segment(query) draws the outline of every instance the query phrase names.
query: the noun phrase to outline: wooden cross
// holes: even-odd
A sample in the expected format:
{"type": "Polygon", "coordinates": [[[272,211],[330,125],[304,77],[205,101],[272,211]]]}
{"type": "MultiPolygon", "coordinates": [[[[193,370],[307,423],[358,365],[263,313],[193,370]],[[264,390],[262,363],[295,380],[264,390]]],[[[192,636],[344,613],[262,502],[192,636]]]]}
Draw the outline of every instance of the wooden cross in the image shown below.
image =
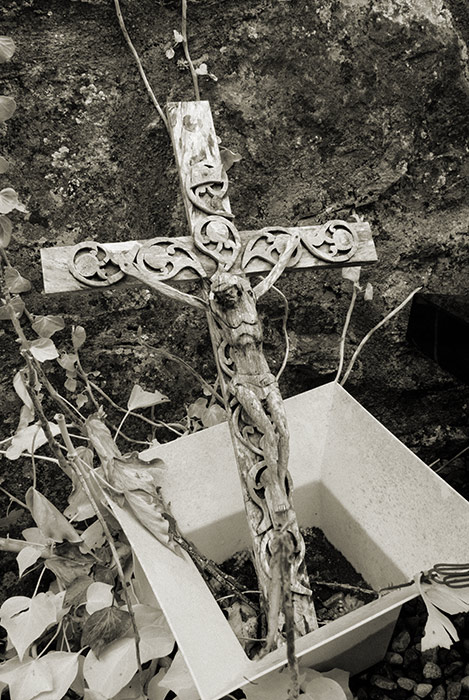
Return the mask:
{"type": "Polygon", "coordinates": [[[44,249],[42,253],[45,291],[54,293],[123,284],[127,281],[139,281],[166,295],[206,311],[223,396],[241,483],[253,546],[254,562],[267,611],[270,643],[278,642],[283,622],[274,603],[277,581],[277,535],[289,536],[290,550],[287,574],[290,578],[296,633],[302,635],[318,627],[304,560],[304,545],[291,500],[292,485],[288,470],[289,438],[284,407],[276,379],[270,371],[262,351],[262,331],[256,308],[256,301],[268,291],[285,269],[363,265],[377,260],[369,225],[363,222],[349,223],[335,219],[321,226],[263,228],[258,231],[239,232],[234,225],[228,195],[228,179],[221,160],[209,102],[169,103],[167,107],[169,125],[191,236],[174,238],[158,237],[150,240],[106,244],[87,242],[71,247],[44,249]],[[195,278],[203,281],[201,296],[189,295],[166,283],[195,278]],[[249,283],[248,274],[268,272],[253,289],[249,283]]]}

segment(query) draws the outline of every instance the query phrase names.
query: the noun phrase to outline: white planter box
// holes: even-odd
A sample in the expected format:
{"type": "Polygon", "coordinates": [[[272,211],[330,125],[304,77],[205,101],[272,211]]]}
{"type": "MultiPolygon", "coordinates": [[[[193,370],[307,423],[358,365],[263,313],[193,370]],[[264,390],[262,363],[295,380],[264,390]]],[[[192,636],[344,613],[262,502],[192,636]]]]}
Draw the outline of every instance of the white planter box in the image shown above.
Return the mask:
{"type": "MultiPolygon", "coordinates": [[[[294,482],[294,502],[300,525],[320,527],[334,546],[340,550],[362,576],[376,589],[410,580],[414,574],[439,562],[465,563],[469,538],[469,505],[335,382],[286,400],[291,439],[290,471],[294,482]]],[[[128,514],[119,510],[119,517],[149,582],[165,614],[203,700],[215,700],[286,663],[285,649],[276,650],[259,661],[250,661],[193,563],[174,554],[159,543],[128,514]]],[[[169,466],[163,477],[163,492],[184,534],[196,544],[204,554],[219,562],[250,545],[240,487],[227,424],[222,424],[156,448],[154,455],[163,458],[169,466]]],[[[301,665],[323,670],[337,666],[355,673],[379,661],[384,655],[402,604],[416,595],[414,586],[390,593],[299,639],[296,646],[301,665]]]]}

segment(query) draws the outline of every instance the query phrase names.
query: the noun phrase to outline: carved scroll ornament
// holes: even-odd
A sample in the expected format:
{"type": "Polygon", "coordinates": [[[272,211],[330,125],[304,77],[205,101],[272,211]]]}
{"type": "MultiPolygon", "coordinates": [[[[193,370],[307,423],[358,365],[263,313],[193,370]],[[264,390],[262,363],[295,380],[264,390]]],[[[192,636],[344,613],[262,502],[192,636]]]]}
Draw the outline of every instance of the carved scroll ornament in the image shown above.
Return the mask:
{"type": "Polygon", "coordinates": [[[139,249],[135,261],[138,267],[146,272],[151,272],[156,280],[166,280],[174,277],[184,270],[188,269],[192,269],[201,277],[206,277],[206,273],[198,258],[191,249],[189,245],[181,241],[174,241],[174,239],[158,237],[151,240],[139,249]]]}
{"type": "Polygon", "coordinates": [[[202,220],[196,227],[194,231],[194,242],[196,247],[201,251],[216,261],[219,268],[226,271],[230,270],[237,258],[241,245],[241,241],[239,233],[233,223],[224,217],[218,216],[209,216],[202,220]]]}
{"type": "MultiPolygon", "coordinates": [[[[260,231],[258,235],[249,240],[244,249],[241,264],[242,271],[248,272],[249,263],[256,258],[260,259],[273,266],[277,263],[280,256],[285,249],[291,239],[291,233],[285,228],[265,228],[260,231]]],[[[287,267],[294,267],[298,262],[301,257],[302,252],[300,247],[298,246],[292,255],[288,263],[287,267]]]]}
{"type": "Polygon", "coordinates": [[[356,252],[359,242],[358,238],[354,230],[345,222],[341,220],[332,220],[323,225],[321,228],[313,233],[306,233],[301,236],[302,243],[312,255],[326,261],[333,263],[343,263],[351,259],[356,252]]]}
{"type": "Polygon", "coordinates": [[[195,164],[191,167],[188,178],[186,182],[186,193],[189,199],[194,206],[201,211],[210,215],[222,216],[231,219],[234,215],[226,209],[223,200],[227,193],[228,189],[228,178],[222,164],[215,164],[205,161],[195,164]]]}
{"type": "Polygon", "coordinates": [[[102,287],[114,284],[122,279],[125,275],[116,264],[112,262],[109,252],[101,244],[91,241],[78,244],[75,248],[69,269],[72,275],[78,280],[87,286],[94,287],[102,287]]]}

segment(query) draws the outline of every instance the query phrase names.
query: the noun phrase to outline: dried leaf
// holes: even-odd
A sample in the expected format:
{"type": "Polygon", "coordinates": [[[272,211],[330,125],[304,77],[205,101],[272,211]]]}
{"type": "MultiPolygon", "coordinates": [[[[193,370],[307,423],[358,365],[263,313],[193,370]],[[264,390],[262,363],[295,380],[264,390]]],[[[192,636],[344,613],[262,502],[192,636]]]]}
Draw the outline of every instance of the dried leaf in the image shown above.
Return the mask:
{"type": "Polygon", "coordinates": [[[109,430],[96,412],[86,419],[85,424],[86,432],[91,442],[99,457],[106,462],[110,460],[114,457],[120,457],[121,454],[115,443],[109,430]]]}
{"type": "Polygon", "coordinates": [[[121,492],[128,491],[137,491],[142,490],[156,497],[156,487],[155,483],[158,471],[166,468],[166,464],[161,460],[157,458],[149,462],[144,462],[139,459],[137,451],[130,454],[114,458],[113,465],[109,478],[112,486],[121,492]]]}
{"type": "Polygon", "coordinates": [[[371,301],[373,298],[373,286],[371,283],[367,283],[366,288],[365,286],[364,300],[367,301],[371,301]]]}
{"type": "MultiPolygon", "coordinates": [[[[16,103],[14,99],[10,97],[6,96],[0,96],[0,124],[8,119],[12,116],[16,109],[16,103]]],[[[6,211],[2,213],[7,213],[6,211]]]]}
{"type": "MultiPolygon", "coordinates": [[[[32,598],[24,596],[16,596],[7,599],[0,608],[0,623],[6,629],[12,644],[16,649],[21,661],[26,651],[33,642],[40,637],[49,626],[57,622],[58,614],[56,602],[54,594],[48,592],[38,594],[32,598]]],[[[63,595],[59,596],[63,601],[63,595]]]]}
{"type": "Polygon", "coordinates": [[[3,174],[7,172],[9,168],[9,162],[2,156],[0,156],[0,174],[3,174]]]}
{"type": "Polygon", "coordinates": [[[77,351],[84,343],[86,339],[86,334],[85,329],[81,326],[74,326],[72,329],[72,342],[74,350],[77,351]]]}
{"type": "Polygon", "coordinates": [[[66,326],[63,318],[59,316],[48,315],[46,316],[37,316],[32,324],[33,329],[41,338],[49,338],[56,332],[63,329],[66,326]]]}
{"type": "Polygon", "coordinates": [[[149,494],[142,491],[125,491],[124,495],[127,504],[140,523],[152,533],[157,540],[174,551],[177,551],[176,546],[169,534],[169,522],[163,515],[163,509],[160,502],[149,494]]]}
{"type": "Polygon", "coordinates": [[[14,41],[10,37],[4,36],[0,36],[0,63],[3,63],[9,60],[13,55],[15,51],[15,45],[14,41]]]}
{"type": "Polygon", "coordinates": [[[135,385],[133,388],[126,407],[131,411],[140,408],[145,408],[169,401],[168,397],[157,391],[153,392],[149,392],[142,389],[139,385],[135,385]]]}
{"type": "Polygon", "coordinates": [[[10,320],[10,309],[12,310],[17,318],[19,318],[22,316],[25,306],[24,302],[20,296],[15,296],[12,300],[0,307],[0,320],[10,320]]]}
{"type": "Polygon", "coordinates": [[[4,271],[4,278],[6,286],[8,290],[11,294],[19,294],[24,292],[28,292],[31,288],[31,284],[30,281],[23,277],[21,275],[18,270],[12,267],[6,267],[4,271]]]}
{"type": "Polygon", "coordinates": [[[62,542],[66,540],[73,543],[82,542],[81,537],[79,534],[66,518],[46,497],[34,488],[30,487],[26,493],[25,501],[36,524],[44,536],[51,539],[56,542],[62,542]]]}
{"type": "MultiPolygon", "coordinates": [[[[111,605],[93,612],[84,624],[81,642],[82,646],[90,646],[97,660],[104,648],[116,640],[122,639],[131,626],[131,618],[128,612],[111,605]]],[[[97,584],[104,587],[107,584],[97,584]]]]}
{"type": "Polygon", "coordinates": [[[39,339],[32,341],[29,346],[29,349],[31,353],[38,362],[42,362],[55,359],[59,357],[59,354],[53,341],[49,338],[39,338],[39,339]]]}
{"type": "MultiPolygon", "coordinates": [[[[39,422],[34,423],[34,424],[22,429],[13,436],[12,441],[5,454],[8,459],[15,460],[25,451],[30,453],[34,449],[35,451],[47,442],[47,438],[39,422]]],[[[58,435],[60,431],[58,425],[49,421],[48,424],[53,436],[58,435]]]]}
{"type": "Polygon", "coordinates": [[[12,225],[11,221],[6,216],[2,215],[0,218],[0,248],[7,248],[9,244],[11,239],[12,225]]]}
{"type": "Polygon", "coordinates": [[[422,574],[420,573],[414,579],[427,609],[428,616],[421,642],[422,652],[437,647],[450,648],[454,642],[459,639],[456,629],[450,619],[434,606],[421,584],[421,578],[422,574]]]}
{"type": "Polygon", "coordinates": [[[436,582],[428,584],[423,582],[421,585],[421,593],[425,600],[442,610],[451,615],[469,611],[469,587],[454,588],[436,582]]]}
{"type": "MultiPolygon", "coordinates": [[[[102,582],[95,582],[88,588],[87,595],[86,610],[91,616],[96,612],[104,608],[109,608],[113,603],[113,594],[112,592],[113,586],[102,582]]],[[[113,638],[108,641],[113,641],[113,638]]]]}
{"type": "Polygon", "coordinates": [[[42,551],[40,548],[32,546],[26,546],[19,552],[16,558],[18,566],[20,579],[24,572],[24,571],[37,562],[40,557],[41,557],[42,551]]]}
{"type": "Polygon", "coordinates": [[[242,602],[235,601],[231,605],[224,609],[224,613],[228,615],[228,621],[235,634],[239,639],[241,644],[247,652],[253,643],[246,638],[253,638],[257,637],[258,618],[254,609],[242,602]]]}
{"type": "Polygon", "coordinates": [[[225,172],[226,172],[231,168],[233,164],[242,160],[242,156],[239,153],[231,151],[230,149],[221,146],[219,150],[221,159],[225,172]]]}

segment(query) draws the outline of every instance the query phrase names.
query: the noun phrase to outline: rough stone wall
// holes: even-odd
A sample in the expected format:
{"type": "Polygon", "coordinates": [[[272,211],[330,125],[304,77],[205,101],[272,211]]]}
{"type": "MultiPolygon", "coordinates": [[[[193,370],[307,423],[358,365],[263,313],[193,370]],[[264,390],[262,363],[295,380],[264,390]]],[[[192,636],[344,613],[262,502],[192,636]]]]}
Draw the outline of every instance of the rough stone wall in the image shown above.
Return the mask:
{"type": "MultiPolygon", "coordinates": [[[[431,293],[462,294],[468,293],[468,64],[466,43],[469,21],[466,5],[458,0],[225,0],[221,2],[189,1],[189,35],[192,58],[203,59],[218,80],[200,77],[201,97],[211,100],[216,129],[224,145],[242,154],[243,160],[230,170],[231,200],[239,229],[291,224],[301,219],[319,222],[357,212],[371,222],[380,262],[362,271],[362,281],[374,284],[373,302],[358,301],[347,346],[347,358],[365,332],[419,285],[431,293]]],[[[11,62],[0,67],[3,94],[14,95],[19,108],[4,130],[3,153],[13,165],[0,184],[15,187],[29,208],[29,215],[14,214],[15,231],[10,253],[13,263],[33,281],[27,304],[34,313],[61,313],[69,323],[84,324],[89,338],[81,356],[85,366],[100,373],[98,380],[110,395],[124,405],[133,383],[168,393],[172,402],[157,415],[175,418],[201,393],[197,382],[173,362],[155,360],[131,346],[139,326],[154,346],[161,346],[188,361],[210,381],[215,372],[203,315],[137,289],[46,298],[42,291],[39,251],[44,246],[71,244],[86,240],[115,241],[185,233],[185,221],[169,139],[149,100],[119,29],[111,0],[4,0],[0,13],[3,34],[13,36],[18,48],[11,62]]],[[[377,334],[363,352],[346,387],[397,436],[428,461],[453,455],[468,439],[469,390],[405,343],[407,311],[377,334]]],[[[339,339],[351,292],[339,271],[293,273],[278,283],[290,302],[291,353],[281,386],[286,397],[332,379],[337,365],[339,339]]],[[[164,55],[175,29],[180,29],[179,2],[122,0],[123,14],[159,101],[193,99],[189,72],[179,67],[180,47],[171,61],[164,55]]],[[[0,376],[2,437],[14,430],[20,405],[10,382],[18,362],[14,339],[7,323],[0,329],[0,376]]],[[[272,292],[262,304],[267,352],[273,368],[282,361],[281,300],[272,292]]],[[[28,464],[2,462],[11,489],[21,495],[30,478],[28,464]]],[[[41,467],[40,485],[53,490],[56,476],[41,467]]],[[[68,331],[54,337],[67,343],[68,331]]]]}

